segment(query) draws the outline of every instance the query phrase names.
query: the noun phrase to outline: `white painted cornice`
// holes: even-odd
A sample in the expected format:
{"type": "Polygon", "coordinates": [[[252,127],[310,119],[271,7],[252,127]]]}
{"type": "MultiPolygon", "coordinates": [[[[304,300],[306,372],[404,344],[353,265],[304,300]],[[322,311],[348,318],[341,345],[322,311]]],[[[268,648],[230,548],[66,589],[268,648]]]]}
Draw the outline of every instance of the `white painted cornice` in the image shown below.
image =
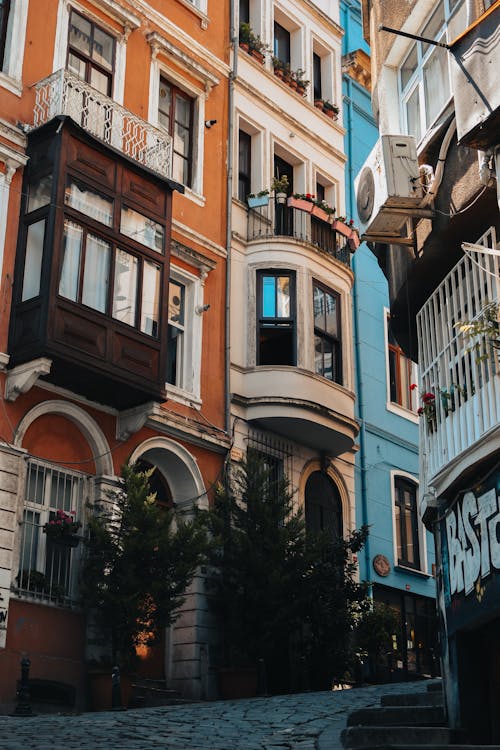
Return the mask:
{"type": "Polygon", "coordinates": [[[8,372],[5,385],[5,399],[8,401],[15,401],[19,395],[26,393],[36,382],[40,376],[50,373],[52,361],[46,358],[39,358],[17,366],[8,372]]]}
{"type": "MultiPolygon", "coordinates": [[[[138,28],[141,24],[141,17],[133,13],[125,8],[123,2],[118,2],[118,0],[90,0],[91,4],[100,9],[105,11],[108,15],[124,27],[130,31],[138,28]]],[[[65,0],[66,4],[70,4],[69,0],[65,0]]],[[[134,5],[134,3],[128,3],[134,5]]]]}
{"type": "Polygon", "coordinates": [[[20,148],[25,149],[27,144],[27,140],[26,135],[11,123],[0,117],[0,137],[4,138],[20,148]]]}
{"type": "Polygon", "coordinates": [[[181,43],[194,54],[225,76],[228,77],[230,73],[230,66],[211,52],[204,46],[191,37],[180,27],[174,24],[162,14],[157,11],[144,0],[134,0],[136,8],[142,12],[151,22],[177,42],[181,43]]]}
{"type": "Polygon", "coordinates": [[[186,225],[175,219],[172,222],[172,226],[177,232],[185,237],[188,241],[193,242],[202,247],[205,247],[218,256],[225,258],[227,255],[226,249],[222,245],[215,243],[202,234],[196,231],[191,227],[186,225]]]}
{"type": "Polygon", "coordinates": [[[190,56],[157,32],[151,32],[146,38],[152,49],[153,57],[157,56],[158,52],[162,52],[171,60],[185,70],[189,71],[192,75],[202,82],[206,90],[209,90],[220,83],[220,79],[207,68],[203,65],[196,61],[190,56]]]}

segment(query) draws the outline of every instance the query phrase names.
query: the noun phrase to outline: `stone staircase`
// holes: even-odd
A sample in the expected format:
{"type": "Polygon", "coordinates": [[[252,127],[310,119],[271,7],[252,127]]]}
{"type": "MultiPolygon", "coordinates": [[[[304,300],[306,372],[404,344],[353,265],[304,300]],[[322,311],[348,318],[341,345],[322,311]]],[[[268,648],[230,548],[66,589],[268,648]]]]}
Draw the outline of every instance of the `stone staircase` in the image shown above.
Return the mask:
{"type": "Polygon", "coordinates": [[[462,734],[447,728],[441,683],[431,683],[427,688],[427,692],[412,694],[391,695],[381,696],[381,707],[360,709],[353,712],[348,716],[347,725],[341,736],[343,747],[349,750],[420,750],[424,747],[428,750],[500,750],[500,746],[489,746],[468,745],[462,734]]]}

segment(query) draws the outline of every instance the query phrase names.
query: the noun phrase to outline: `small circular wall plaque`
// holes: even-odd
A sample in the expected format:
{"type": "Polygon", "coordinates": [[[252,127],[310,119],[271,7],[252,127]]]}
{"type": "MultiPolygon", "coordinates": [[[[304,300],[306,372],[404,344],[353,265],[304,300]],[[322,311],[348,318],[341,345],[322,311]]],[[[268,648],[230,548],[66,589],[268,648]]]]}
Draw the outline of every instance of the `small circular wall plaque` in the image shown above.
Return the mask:
{"type": "Polygon", "coordinates": [[[373,567],[377,574],[382,577],[386,577],[389,573],[391,568],[388,558],[381,554],[379,554],[374,557],[373,562],[373,567]]]}

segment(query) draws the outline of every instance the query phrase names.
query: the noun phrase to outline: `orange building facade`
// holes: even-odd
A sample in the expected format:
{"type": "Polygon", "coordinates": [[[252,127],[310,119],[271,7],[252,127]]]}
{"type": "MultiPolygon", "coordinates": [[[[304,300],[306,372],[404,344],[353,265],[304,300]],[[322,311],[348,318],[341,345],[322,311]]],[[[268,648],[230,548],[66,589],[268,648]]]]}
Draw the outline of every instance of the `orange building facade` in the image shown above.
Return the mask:
{"type": "MultiPolygon", "coordinates": [[[[114,487],[124,462],[137,460],[155,468],[156,483],[181,512],[208,504],[229,446],[225,400],[225,330],[229,0],[210,4],[209,16],[203,0],[46,0],[2,0],[0,12],[0,705],[13,705],[21,655],[27,653],[31,661],[30,677],[64,692],[78,708],[86,708],[86,669],[94,654],[78,601],[78,571],[83,547],[56,551],[41,532],[57,511],[74,512],[83,527],[90,507],[114,487]]],[[[192,698],[207,698],[215,695],[209,659],[213,636],[199,574],[176,623],[167,633],[161,656],[143,669],[192,698]]]]}

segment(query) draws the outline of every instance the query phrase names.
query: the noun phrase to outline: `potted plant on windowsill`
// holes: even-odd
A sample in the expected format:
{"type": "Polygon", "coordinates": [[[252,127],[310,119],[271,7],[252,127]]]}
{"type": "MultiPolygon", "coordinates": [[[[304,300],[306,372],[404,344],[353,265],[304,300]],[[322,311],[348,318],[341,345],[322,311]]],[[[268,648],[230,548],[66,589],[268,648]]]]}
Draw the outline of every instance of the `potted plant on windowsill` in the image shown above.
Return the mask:
{"type": "Polygon", "coordinates": [[[328,100],[324,100],[323,105],[323,112],[331,119],[337,120],[339,112],[339,107],[328,100]]]}
{"type": "Polygon", "coordinates": [[[55,544],[62,546],[73,547],[77,547],[80,541],[80,537],[78,535],[78,531],[81,527],[81,523],[75,520],[75,510],[68,514],[61,509],[56,511],[54,517],[47,522],[43,528],[43,533],[55,544]]]}
{"type": "Polygon", "coordinates": [[[248,23],[241,23],[239,31],[239,46],[260,62],[262,64],[263,64],[266,52],[268,52],[268,46],[261,40],[259,36],[255,34],[248,23]]]}
{"type": "Polygon", "coordinates": [[[271,185],[271,189],[274,193],[276,202],[279,204],[282,204],[286,203],[288,190],[289,190],[289,183],[287,175],[282,175],[280,178],[279,174],[277,177],[273,178],[271,185]]]}
{"type": "Polygon", "coordinates": [[[256,194],[250,193],[247,197],[247,203],[249,208],[255,208],[267,206],[269,202],[269,190],[265,189],[265,190],[260,191],[256,194]]]}
{"type": "Polygon", "coordinates": [[[301,96],[305,96],[308,87],[310,82],[304,78],[305,72],[303,69],[299,68],[291,74],[294,81],[295,81],[297,93],[301,95],[301,96]]]}

